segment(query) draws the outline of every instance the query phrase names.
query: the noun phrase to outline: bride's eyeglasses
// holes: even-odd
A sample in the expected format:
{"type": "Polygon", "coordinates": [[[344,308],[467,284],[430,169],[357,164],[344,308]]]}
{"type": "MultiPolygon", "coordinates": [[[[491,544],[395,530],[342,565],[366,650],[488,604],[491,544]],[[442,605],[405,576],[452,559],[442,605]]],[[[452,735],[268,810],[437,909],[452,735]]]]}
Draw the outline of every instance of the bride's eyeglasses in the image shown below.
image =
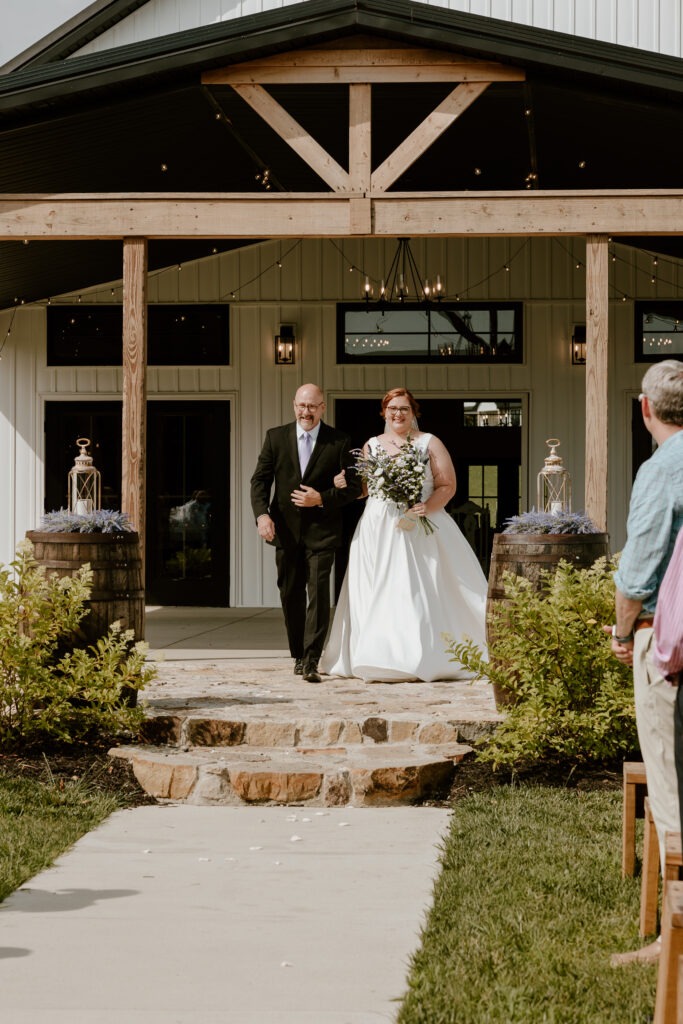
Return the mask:
{"type": "Polygon", "coordinates": [[[386,411],[393,414],[397,414],[399,413],[408,415],[412,412],[411,407],[407,406],[396,407],[386,406],[386,411]]]}

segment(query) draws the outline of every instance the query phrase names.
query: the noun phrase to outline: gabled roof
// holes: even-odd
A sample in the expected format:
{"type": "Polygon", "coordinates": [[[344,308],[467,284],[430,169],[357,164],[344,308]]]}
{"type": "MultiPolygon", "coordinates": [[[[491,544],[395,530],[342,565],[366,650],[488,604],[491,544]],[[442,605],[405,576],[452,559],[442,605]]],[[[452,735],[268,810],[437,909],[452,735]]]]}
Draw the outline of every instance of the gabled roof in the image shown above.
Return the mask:
{"type": "Polygon", "coordinates": [[[0,74],[9,73],[29,66],[34,67],[68,58],[92,40],[121,21],[148,2],[148,0],[93,0],[95,1],[0,67],[0,74]]]}
{"type": "MultiPolygon", "coordinates": [[[[681,187],[680,141],[683,137],[683,60],[401,0],[311,0],[296,5],[96,53],[41,64],[42,57],[0,79],[0,192],[259,192],[255,172],[269,167],[272,181],[288,191],[327,190],[315,173],[229,86],[201,86],[202,71],[302,48],[360,39],[359,45],[397,43],[491,60],[525,69],[526,82],[493,84],[394,185],[400,191],[514,190],[529,187],[568,189],[681,187]]],[[[30,299],[93,285],[120,276],[119,250],[110,243],[0,243],[0,308],[18,296],[30,299]],[[54,245],[65,245],[64,258],[56,261],[54,245]]],[[[343,167],[348,159],[348,93],[345,86],[273,86],[272,93],[343,167]]],[[[377,166],[442,99],[450,86],[413,83],[373,87],[373,166],[377,166]]],[[[101,3],[72,35],[93,30],[93,18],[123,16],[124,3],[101,3]]],[[[167,243],[149,248],[151,261],[187,259],[167,243]]]]}
{"type": "Polygon", "coordinates": [[[0,74],[9,73],[28,66],[34,67],[68,58],[92,40],[121,21],[148,2],[148,0],[95,0],[95,1],[0,67],[0,74]]]}

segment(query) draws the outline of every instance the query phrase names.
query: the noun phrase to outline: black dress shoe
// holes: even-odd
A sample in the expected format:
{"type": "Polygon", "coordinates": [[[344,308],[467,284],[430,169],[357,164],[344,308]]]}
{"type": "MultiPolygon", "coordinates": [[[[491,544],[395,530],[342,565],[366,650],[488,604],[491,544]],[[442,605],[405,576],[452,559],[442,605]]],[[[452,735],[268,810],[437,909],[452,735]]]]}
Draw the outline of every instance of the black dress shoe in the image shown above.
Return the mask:
{"type": "Polygon", "coordinates": [[[321,676],[318,670],[318,666],[316,661],[308,661],[304,666],[303,675],[303,679],[308,682],[315,683],[320,683],[322,680],[321,676]]]}
{"type": "Polygon", "coordinates": [[[294,675],[303,675],[304,669],[304,664],[302,658],[295,659],[294,670],[294,675]]]}

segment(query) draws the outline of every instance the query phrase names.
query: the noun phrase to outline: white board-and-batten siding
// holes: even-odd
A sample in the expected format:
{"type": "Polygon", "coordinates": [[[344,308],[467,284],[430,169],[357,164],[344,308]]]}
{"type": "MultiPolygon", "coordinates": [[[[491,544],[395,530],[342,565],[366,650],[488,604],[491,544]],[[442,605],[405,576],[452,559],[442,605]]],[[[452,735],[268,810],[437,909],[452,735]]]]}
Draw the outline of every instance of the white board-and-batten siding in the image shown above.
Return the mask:
{"type": "MultiPolygon", "coordinates": [[[[675,56],[683,56],[683,20],[680,0],[422,0],[432,6],[472,14],[675,56]]],[[[236,19],[288,6],[299,0],[151,0],[146,4],[81,48],[76,55],[97,52],[227,20],[236,19]]]]}
{"type": "MultiPolygon", "coordinates": [[[[379,398],[390,387],[406,385],[419,397],[522,398],[525,418],[522,457],[523,507],[535,503],[536,475],[547,453],[545,439],[556,436],[573,479],[575,508],[583,507],[585,368],[571,365],[570,341],[573,323],[585,323],[585,247],[583,241],[478,239],[414,240],[411,244],[419,266],[432,275],[441,271],[450,297],[458,293],[472,300],[516,300],[524,302],[524,363],[501,365],[358,365],[336,364],[336,303],[360,299],[362,279],[354,265],[378,280],[385,275],[396,242],[371,240],[267,242],[149,275],[149,302],[226,302],[230,303],[231,364],[223,367],[149,367],[148,399],[230,400],[231,408],[230,604],[240,606],[276,606],[274,555],[257,538],[249,501],[249,482],[266,428],[292,419],[292,398],[299,385],[313,380],[325,389],[332,424],[335,398],[379,398]],[[275,366],[272,341],[281,322],[295,323],[298,345],[296,366],[275,366]]],[[[0,513],[0,562],[10,562],[16,542],[38,523],[44,503],[44,405],[46,401],[110,399],[121,396],[121,368],[47,367],[45,305],[17,308],[0,365],[0,442],[7,486],[0,513]]],[[[618,259],[610,265],[610,302],[609,523],[613,551],[623,544],[630,486],[630,400],[638,394],[646,365],[633,362],[633,301],[622,302],[619,296],[674,297],[683,284],[679,267],[667,262],[661,283],[650,285],[651,257],[617,246],[618,259]]],[[[83,303],[121,301],[118,281],[96,290],[80,292],[83,303]]],[[[4,336],[12,312],[0,313],[0,338],[4,336]]],[[[78,301],[75,296],[53,297],[53,302],[78,301]]]]}

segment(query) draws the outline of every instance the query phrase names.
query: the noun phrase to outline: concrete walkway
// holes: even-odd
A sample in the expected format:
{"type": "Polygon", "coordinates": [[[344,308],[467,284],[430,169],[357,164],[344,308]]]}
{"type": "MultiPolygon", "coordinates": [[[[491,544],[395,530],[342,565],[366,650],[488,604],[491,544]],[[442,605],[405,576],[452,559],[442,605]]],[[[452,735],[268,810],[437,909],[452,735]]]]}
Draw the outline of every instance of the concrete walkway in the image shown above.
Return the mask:
{"type": "Polygon", "coordinates": [[[410,955],[417,948],[438,867],[438,845],[448,826],[449,812],[432,808],[227,808],[163,805],[118,812],[0,906],[0,1019],[8,1024],[370,1024],[394,1021],[403,995],[410,955]]]}
{"type": "MultiPolygon", "coordinates": [[[[394,1021],[405,989],[409,962],[431,903],[441,841],[448,827],[449,812],[434,808],[205,807],[169,803],[119,812],[0,905],[0,1020],[9,1024],[375,1024],[394,1021]]],[[[152,702],[216,704],[233,687],[270,686],[280,671],[289,680],[291,668],[279,609],[148,609],[147,638],[155,652],[164,652],[163,672],[148,696],[152,702]]],[[[477,694],[477,713],[495,714],[489,693],[477,694]]]]}

